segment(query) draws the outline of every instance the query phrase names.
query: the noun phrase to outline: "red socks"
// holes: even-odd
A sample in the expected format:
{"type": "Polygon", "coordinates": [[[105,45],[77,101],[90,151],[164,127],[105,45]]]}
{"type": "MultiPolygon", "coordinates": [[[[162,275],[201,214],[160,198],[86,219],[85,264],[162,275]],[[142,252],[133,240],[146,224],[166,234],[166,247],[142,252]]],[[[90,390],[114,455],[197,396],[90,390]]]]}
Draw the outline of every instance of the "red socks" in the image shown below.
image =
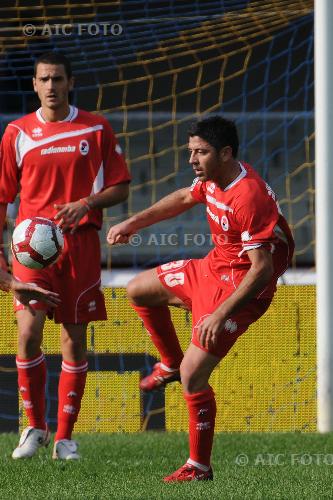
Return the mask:
{"type": "Polygon", "coordinates": [[[16,356],[16,362],[18,374],[18,384],[26,414],[29,422],[29,426],[39,429],[46,430],[45,413],[45,396],[46,374],[46,364],[44,354],[40,353],[36,357],[29,359],[22,359],[16,356]]]}
{"type": "Polygon", "coordinates": [[[209,468],[214,433],[216,410],[216,405],[214,393],[211,387],[209,389],[195,394],[184,393],[184,397],[187,403],[189,414],[189,434],[190,462],[194,465],[203,465],[209,468]]]}
{"type": "Polygon", "coordinates": [[[76,422],[81,405],[81,400],[83,396],[85,385],[88,365],[87,361],[82,361],[74,363],[66,361],[62,361],[62,369],[59,381],[58,392],[58,426],[55,438],[55,442],[62,439],[71,439],[71,436],[75,422],[76,422]]]}
{"type": "Polygon", "coordinates": [[[170,368],[179,368],[180,365],[183,358],[183,353],[180,346],[173,323],[172,323],[170,311],[168,306],[148,307],[131,304],[132,307],[137,313],[142,320],[146,329],[150,335],[153,343],[160,353],[162,363],[170,368]]]}
{"type": "MultiPolygon", "coordinates": [[[[39,429],[46,430],[45,415],[45,396],[46,374],[46,366],[44,354],[40,353],[38,356],[30,359],[24,359],[16,358],[16,362],[18,373],[18,384],[26,414],[29,421],[29,426],[39,429]]],[[[85,385],[88,363],[84,361],[73,363],[62,361],[62,368],[58,389],[58,428],[55,440],[66,439],[71,439],[71,434],[79,412],[85,385]]]]}

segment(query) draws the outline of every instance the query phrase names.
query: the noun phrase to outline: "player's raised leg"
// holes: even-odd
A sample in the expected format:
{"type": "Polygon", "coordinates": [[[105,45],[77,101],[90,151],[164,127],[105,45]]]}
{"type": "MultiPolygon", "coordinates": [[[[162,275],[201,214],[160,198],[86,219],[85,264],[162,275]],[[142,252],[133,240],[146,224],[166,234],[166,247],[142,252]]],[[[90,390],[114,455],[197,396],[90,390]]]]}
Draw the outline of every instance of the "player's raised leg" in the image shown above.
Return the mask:
{"type": "Polygon", "coordinates": [[[216,406],[215,395],[208,381],[213,370],[221,359],[191,344],[186,352],[180,368],[185,400],[188,408],[189,416],[189,458],[186,464],[169,476],[164,479],[165,482],[171,482],[199,480],[209,480],[213,479],[213,475],[210,463],[215,424],[216,406]]]}
{"type": "Polygon", "coordinates": [[[182,305],[182,302],[163,286],[158,277],[156,269],[143,271],[128,283],[127,292],[132,306],[142,320],[151,337],[152,341],[159,352],[161,357],[161,363],[156,363],[151,374],[141,380],[140,386],[142,390],[147,391],[163,388],[166,384],[180,379],[179,370],[183,355],[171,317],[170,311],[168,305],[182,305]]]}
{"type": "Polygon", "coordinates": [[[74,425],[77,420],[80,409],[85,386],[88,366],[86,355],[86,336],[87,324],[63,324],[61,331],[61,347],[63,358],[58,390],[58,423],[53,453],[53,459],[75,460],[80,458],[77,449],[77,444],[72,438],[72,434],[74,425]]]}
{"type": "Polygon", "coordinates": [[[24,407],[28,419],[29,425],[22,433],[18,446],[13,452],[12,457],[15,459],[33,457],[40,447],[48,445],[50,440],[50,434],[47,428],[45,417],[45,396],[46,374],[46,365],[44,355],[41,350],[42,333],[46,315],[46,311],[37,310],[34,317],[28,310],[18,310],[16,314],[18,326],[18,354],[16,360],[18,375],[18,384],[24,407]]]}

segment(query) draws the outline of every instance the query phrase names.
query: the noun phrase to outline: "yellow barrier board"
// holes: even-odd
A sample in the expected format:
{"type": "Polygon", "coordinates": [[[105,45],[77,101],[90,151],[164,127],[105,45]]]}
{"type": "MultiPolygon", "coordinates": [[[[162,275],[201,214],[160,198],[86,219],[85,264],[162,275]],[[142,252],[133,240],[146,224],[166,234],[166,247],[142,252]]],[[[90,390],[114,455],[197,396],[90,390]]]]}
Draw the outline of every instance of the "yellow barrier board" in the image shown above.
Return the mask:
{"type": "MultiPolygon", "coordinates": [[[[314,286],[280,286],[272,304],[266,314],[257,322],[240,338],[220,365],[212,374],[211,383],[216,395],[218,412],[216,422],[216,431],[286,432],[291,431],[316,431],[316,348],[315,337],[316,305],[314,286]]],[[[187,421],[185,405],[179,387],[174,385],[166,389],[166,429],[176,431],[187,430],[187,421]]]]}
{"type": "MultiPolygon", "coordinates": [[[[218,411],[216,423],[216,431],[280,431],[316,431],[316,355],[315,332],[316,310],[314,286],[279,286],[273,302],[267,313],[242,336],[212,375],[211,382],[216,394],[218,411]]],[[[179,383],[167,387],[162,407],[144,407],[138,386],[141,368],[147,367],[158,354],[135,312],[129,307],[124,288],[105,289],[109,321],[92,323],[88,329],[88,347],[91,357],[102,356],[105,362],[101,370],[97,365],[89,371],[86,390],[79,419],[74,430],[78,432],[136,432],[141,429],[146,429],[152,416],[165,413],[165,429],[175,431],[187,430],[187,414],[179,383]],[[140,359],[140,367],[128,370],[121,360],[132,360],[140,359]],[[119,368],[109,368],[107,364],[115,361],[119,356],[119,368]]],[[[12,308],[12,297],[1,292],[0,343],[0,355],[7,356],[16,354],[16,323],[12,308]]],[[[186,349],[191,337],[191,317],[189,313],[173,308],[172,314],[182,347],[186,349]]],[[[47,320],[44,335],[43,349],[46,355],[60,355],[59,326],[47,320]]],[[[6,374],[6,370],[0,370],[0,381],[6,374]]],[[[20,408],[21,424],[26,425],[20,408]]],[[[15,365],[13,356],[13,370],[15,365]]]]}

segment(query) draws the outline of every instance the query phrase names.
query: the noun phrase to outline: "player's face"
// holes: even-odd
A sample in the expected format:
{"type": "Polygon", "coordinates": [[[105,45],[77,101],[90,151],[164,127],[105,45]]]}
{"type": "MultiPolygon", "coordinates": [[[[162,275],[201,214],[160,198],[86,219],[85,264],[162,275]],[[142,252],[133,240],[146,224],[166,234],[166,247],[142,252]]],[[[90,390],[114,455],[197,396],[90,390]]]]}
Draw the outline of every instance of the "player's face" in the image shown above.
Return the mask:
{"type": "Polygon", "coordinates": [[[41,102],[42,108],[57,110],[69,105],[68,104],[68,96],[73,87],[73,78],[68,79],[63,64],[58,65],[41,63],[37,65],[36,77],[33,78],[33,83],[34,89],[38,96],[41,102]]]}
{"type": "Polygon", "coordinates": [[[221,161],[220,156],[217,152],[216,149],[203,139],[197,136],[189,137],[189,142],[188,146],[190,155],[189,162],[192,166],[196,176],[200,181],[204,182],[208,180],[218,180],[221,175],[221,161]]]}

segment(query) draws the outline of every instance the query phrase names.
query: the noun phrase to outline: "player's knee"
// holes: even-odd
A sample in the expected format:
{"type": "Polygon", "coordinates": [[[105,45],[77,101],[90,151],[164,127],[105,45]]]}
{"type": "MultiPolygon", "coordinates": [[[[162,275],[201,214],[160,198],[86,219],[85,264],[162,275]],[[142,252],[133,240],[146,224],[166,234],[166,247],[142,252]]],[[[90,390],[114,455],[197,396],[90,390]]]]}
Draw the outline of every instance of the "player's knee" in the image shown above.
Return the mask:
{"type": "Polygon", "coordinates": [[[85,346],[81,344],[77,343],[73,343],[69,344],[69,343],[65,345],[63,343],[62,348],[62,353],[63,359],[72,363],[75,363],[80,362],[86,360],[86,354],[87,350],[85,346]]]}
{"type": "Polygon", "coordinates": [[[169,295],[152,271],[145,271],[134,278],[127,284],[127,292],[129,300],[136,306],[153,307],[164,305],[168,305],[169,295]]]}
{"type": "Polygon", "coordinates": [[[19,352],[24,353],[28,357],[32,357],[39,353],[42,340],[42,336],[39,332],[32,329],[23,329],[19,332],[18,341],[19,352]]]}
{"type": "Polygon", "coordinates": [[[142,275],[138,275],[129,282],[127,286],[127,294],[129,299],[134,305],[141,306],[151,306],[156,305],[157,295],[154,290],[151,286],[150,282],[142,275]]]}
{"type": "Polygon", "coordinates": [[[66,360],[73,362],[80,361],[85,358],[87,349],[87,344],[86,333],[85,329],[82,330],[78,329],[70,330],[66,329],[68,330],[62,332],[61,341],[61,347],[62,353],[66,360]]]}
{"type": "Polygon", "coordinates": [[[69,337],[62,338],[62,346],[66,346],[66,348],[71,350],[74,352],[81,351],[86,349],[86,337],[82,335],[83,336],[77,336],[73,337],[67,336],[69,337]]]}
{"type": "Polygon", "coordinates": [[[141,305],[136,303],[139,302],[143,295],[143,289],[140,277],[136,277],[132,279],[128,282],[127,289],[127,294],[130,300],[135,304],[139,305],[141,305]]]}
{"type": "Polygon", "coordinates": [[[181,381],[183,388],[184,392],[192,394],[193,393],[201,392],[207,388],[208,384],[208,380],[206,376],[202,373],[200,371],[191,369],[188,365],[182,364],[180,368],[181,381]]]}

